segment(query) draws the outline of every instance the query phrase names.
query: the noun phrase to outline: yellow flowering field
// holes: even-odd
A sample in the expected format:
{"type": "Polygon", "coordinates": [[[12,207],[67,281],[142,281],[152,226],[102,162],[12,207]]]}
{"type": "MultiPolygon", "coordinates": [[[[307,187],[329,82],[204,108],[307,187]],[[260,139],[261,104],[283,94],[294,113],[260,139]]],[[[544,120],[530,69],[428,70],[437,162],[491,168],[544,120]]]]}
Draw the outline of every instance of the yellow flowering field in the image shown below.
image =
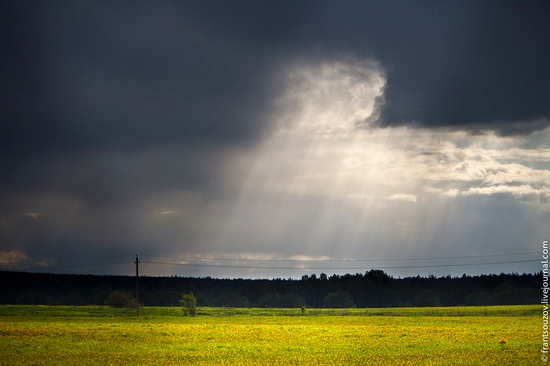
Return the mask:
{"type": "Polygon", "coordinates": [[[541,365],[542,321],[539,314],[540,306],[500,307],[477,309],[480,315],[472,315],[477,308],[466,308],[449,316],[445,308],[419,311],[412,308],[393,311],[382,309],[321,310],[309,309],[303,317],[295,308],[284,311],[260,309],[244,309],[232,311],[210,309],[195,317],[183,317],[177,308],[143,308],[139,318],[130,310],[113,314],[112,310],[104,307],[34,307],[0,306],[0,365],[276,365],[541,365]]]}

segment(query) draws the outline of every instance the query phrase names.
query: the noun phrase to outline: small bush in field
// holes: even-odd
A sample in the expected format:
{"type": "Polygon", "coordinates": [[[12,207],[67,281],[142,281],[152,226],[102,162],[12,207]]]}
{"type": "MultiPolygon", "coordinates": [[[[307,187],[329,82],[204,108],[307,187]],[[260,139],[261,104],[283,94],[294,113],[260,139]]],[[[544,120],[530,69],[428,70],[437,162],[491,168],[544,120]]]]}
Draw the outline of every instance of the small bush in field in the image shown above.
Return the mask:
{"type": "Polygon", "coordinates": [[[195,316],[196,314],[196,299],[192,292],[188,293],[190,294],[183,294],[179,304],[181,304],[184,316],[195,316]]]}

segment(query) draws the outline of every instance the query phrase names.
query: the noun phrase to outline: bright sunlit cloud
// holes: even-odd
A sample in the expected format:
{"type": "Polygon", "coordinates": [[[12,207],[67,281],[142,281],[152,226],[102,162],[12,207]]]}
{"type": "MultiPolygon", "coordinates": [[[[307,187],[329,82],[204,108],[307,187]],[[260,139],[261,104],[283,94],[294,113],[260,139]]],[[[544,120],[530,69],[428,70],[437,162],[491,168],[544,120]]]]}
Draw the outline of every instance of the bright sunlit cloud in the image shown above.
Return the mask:
{"type": "Polygon", "coordinates": [[[21,264],[25,264],[28,260],[28,256],[21,252],[16,250],[13,250],[8,252],[2,251],[0,251],[0,265],[16,266],[21,264]]]}
{"type": "MultiPolygon", "coordinates": [[[[521,137],[499,136],[491,132],[473,135],[461,130],[402,127],[380,127],[378,110],[383,104],[386,79],[383,67],[375,61],[343,57],[332,61],[291,63],[282,76],[286,86],[276,99],[271,113],[265,117],[271,127],[257,143],[219,151],[197,150],[205,166],[216,160],[216,182],[210,190],[168,188],[152,192],[131,202],[131,209],[111,202],[105,222],[90,220],[89,202],[61,195],[40,197],[26,213],[29,234],[41,240],[54,240],[62,234],[70,251],[83,233],[96,246],[110,247],[108,237],[114,235],[124,245],[131,244],[135,252],[150,253],[152,247],[162,248],[162,253],[181,258],[176,264],[150,264],[149,271],[163,275],[191,267],[196,275],[213,275],[233,273],[237,276],[270,277],[270,272],[260,267],[288,259],[286,274],[298,278],[309,270],[307,262],[346,258],[355,259],[414,258],[432,256],[488,255],[500,250],[504,253],[531,252],[540,239],[548,235],[547,223],[550,215],[550,149],[540,142],[550,139],[550,129],[521,137]]],[[[156,166],[140,155],[125,156],[121,153],[110,160],[151,169],[156,166]]],[[[15,259],[25,260],[22,252],[2,253],[4,266],[15,266],[15,259]]],[[[417,274],[419,269],[391,270],[394,275],[417,274]]],[[[367,264],[375,268],[392,263],[372,261],[367,264]]],[[[432,271],[444,275],[451,273],[451,269],[439,268],[432,271]]],[[[52,263],[47,253],[39,253],[46,263],[52,263]]],[[[325,273],[340,272],[329,264],[325,273]]],[[[167,169],[177,172],[179,161],[167,169]]],[[[163,156],[167,147],[152,155],[163,156]]],[[[460,274],[460,267],[453,267],[453,274],[460,274]]]]}
{"type": "Polygon", "coordinates": [[[384,72],[377,63],[346,58],[338,61],[310,65],[301,63],[288,70],[288,87],[278,101],[278,110],[272,118],[273,130],[255,148],[234,155],[226,174],[232,175],[232,164],[239,166],[248,165],[249,169],[236,180],[238,192],[215,237],[208,235],[205,241],[217,243],[216,247],[238,248],[245,252],[275,253],[282,252],[297,256],[307,253],[311,256],[337,258],[348,255],[383,257],[407,254],[435,252],[444,254],[489,253],[499,246],[504,250],[520,251],[531,246],[530,240],[547,230],[539,225],[550,211],[549,194],[550,170],[532,167],[525,162],[534,160],[547,164],[547,151],[546,147],[526,148],[529,138],[500,137],[493,134],[473,135],[461,131],[406,128],[379,128],[376,123],[376,101],[382,99],[385,83],[384,72]],[[533,231],[520,242],[513,239],[499,242],[511,230],[506,227],[520,211],[530,220],[533,231]],[[487,225],[485,218],[472,219],[471,212],[479,211],[483,206],[493,217],[494,225],[499,225],[492,238],[478,233],[487,225]],[[465,241],[464,230],[473,233],[465,241]]]}
{"type": "MultiPolygon", "coordinates": [[[[308,258],[368,258],[360,272],[392,263],[371,261],[380,258],[444,257],[533,252],[550,236],[550,90],[545,79],[550,73],[547,10],[546,2],[535,2],[526,8],[515,2],[501,2],[497,17],[490,2],[457,2],[453,6],[440,2],[349,2],[268,2],[244,4],[196,2],[142,2],[130,11],[114,2],[17,2],[18,6],[2,7],[9,31],[3,33],[10,56],[0,69],[3,94],[0,146],[3,168],[0,173],[0,251],[17,251],[29,259],[17,269],[45,268],[49,271],[104,274],[133,274],[135,255],[144,256],[143,273],[149,275],[300,277],[306,270],[331,265],[327,259],[314,268],[308,258]],[[303,258],[283,266],[302,269],[260,268],[262,261],[287,261],[291,258],[303,258]],[[146,265],[146,255],[164,257],[146,265]],[[186,258],[203,258],[200,264],[186,258]]],[[[539,270],[536,262],[509,266],[451,267],[451,274],[539,270]]],[[[400,271],[395,263],[390,274],[429,275],[427,266],[400,271]]],[[[16,268],[6,262],[0,268],[16,268]]],[[[449,274],[444,267],[437,274],[449,274]]]]}

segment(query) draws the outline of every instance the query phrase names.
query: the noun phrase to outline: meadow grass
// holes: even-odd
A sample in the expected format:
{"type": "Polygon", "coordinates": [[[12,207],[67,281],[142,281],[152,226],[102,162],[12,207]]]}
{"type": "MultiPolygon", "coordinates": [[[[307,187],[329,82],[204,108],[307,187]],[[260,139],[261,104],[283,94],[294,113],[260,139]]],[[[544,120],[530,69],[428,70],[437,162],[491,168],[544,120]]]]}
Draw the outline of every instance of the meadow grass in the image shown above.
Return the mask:
{"type": "Polygon", "coordinates": [[[304,317],[299,309],[260,309],[200,308],[196,317],[183,317],[181,309],[173,307],[143,307],[137,319],[133,309],[118,310],[115,316],[112,308],[101,306],[0,306],[0,365],[174,365],[185,364],[208,365],[405,365],[535,365],[541,363],[540,355],[542,327],[541,306],[515,306],[435,308],[353,309],[307,309],[304,317]]]}

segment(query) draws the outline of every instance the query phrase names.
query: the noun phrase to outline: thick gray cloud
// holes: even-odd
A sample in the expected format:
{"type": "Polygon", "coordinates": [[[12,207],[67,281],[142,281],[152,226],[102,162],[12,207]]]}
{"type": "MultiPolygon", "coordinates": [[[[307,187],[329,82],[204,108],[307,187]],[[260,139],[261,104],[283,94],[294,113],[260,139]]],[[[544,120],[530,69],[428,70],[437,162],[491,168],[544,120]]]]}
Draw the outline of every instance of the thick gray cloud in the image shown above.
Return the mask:
{"type": "Polygon", "coordinates": [[[11,26],[3,35],[8,47],[4,56],[3,111],[5,119],[2,125],[3,152],[27,153],[29,149],[40,152],[76,151],[106,147],[139,148],[148,145],[169,142],[188,143],[197,139],[209,139],[221,141],[246,139],[262,128],[257,114],[264,108],[269,92],[269,64],[275,50],[264,50],[253,40],[241,39],[214,19],[206,17],[207,11],[196,11],[192,4],[166,3],[162,4],[93,2],[80,4],[68,2],[51,4],[12,4],[13,9],[4,14],[11,26]]]}
{"type": "MultiPolygon", "coordinates": [[[[407,1],[365,2],[226,1],[148,2],[73,1],[31,3],[15,1],[0,4],[0,38],[2,49],[0,75],[0,267],[5,268],[51,268],[62,265],[60,259],[127,256],[135,253],[201,257],[208,265],[228,264],[215,260],[415,257],[531,252],[548,233],[544,226],[550,211],[549,165],[550,83],[549,6],[547,2],[407,1]]],[[[187,274],[223,276],[284,276],[288,271],[184,266],[187,274]]],[[[82,269],[98,273],[127,273],[126,267],[107,266],[82,269]]],[[[148,274],[168,274],[183,270],[182,266],[157,265],[148,274]]],[[[538,270],[529,262],[516,270],[538,270]]],[[[479,267],[471,271],[489,271],[493,268],[479,267]]]]}
{"type": "Polygon", "coordinates": [[[496,4],[489,2],[348,2],[338,5],[331,3],[241,2],[165,2],[158,4],[146,2],[61,2],[50,4],[6,3],[3,10],[3,105],[2,150],[21,152],[92,148],[98,145],[139,147],[155,141],[201,139],[231,140],[251,137],[262,128],[261,114],[274,91],[272,78],[278,63],[296,54],[314,53],[317,58],[334,51],[352,52],[358,56],[376,58],[387,70],[388,80],[381,124],[385,125],[406,124],[499,130],[503,134],[528,132],[548,126],[550,93],[546,87],[550,73],[550,47],[545,37],[550,30],[546,15],[550,9],[547,2],[508,2],[496,4]]]}

